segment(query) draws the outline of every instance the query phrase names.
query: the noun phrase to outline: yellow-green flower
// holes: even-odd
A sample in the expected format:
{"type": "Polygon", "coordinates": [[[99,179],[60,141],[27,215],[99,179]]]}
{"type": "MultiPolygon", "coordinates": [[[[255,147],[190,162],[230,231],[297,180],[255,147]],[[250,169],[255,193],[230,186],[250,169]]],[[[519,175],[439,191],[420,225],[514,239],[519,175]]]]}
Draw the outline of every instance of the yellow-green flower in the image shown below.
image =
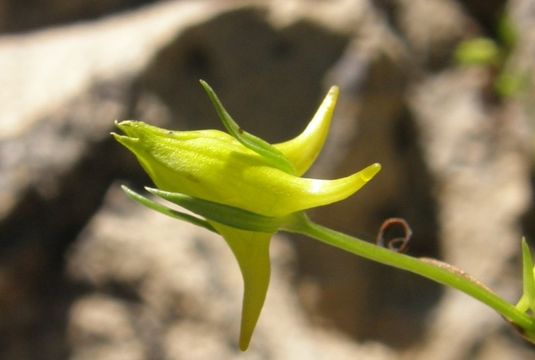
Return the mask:
{"type": "MultiPolygon", "coordinates": [[[[145,170],[159,189],[171,192],[179,192],[195,197],[232,206],[267,216],[282,216],[295,212],[332,203],[348,197],[365,184],[379,169],[379,165],[375,164],[351,176],[334,180],[324,180],[305,178],[290,174],[272,166],[268,161],[259,154],[245,147],[229,134],[215,130],[187,131],[168,131],[141,122],[123,121],[117,125],[127,136],[115,135],[117,140],[133,152],[145,170]]],[[[318,126],[318,131],[310,132],[308,137],[300,137],[282,144],[275,145],[292,163],[298,173],[304,173],[309,167],[321,148],[323,141],[308,145],[316,137],[320,137],[328,130],[318,126]]]]}
{"type": "Polygon", "coordinates": [[[203,226],[222,235],[230,246],[240,266],[244,281],[244,295],[240,341],[240,349],[246,350],[263,305],[268,286],[270,273],[269,244],[272,234],[284,226],[294,213],[342,200],[356,192],[380,170],[380,164],[374,164],[350,176],[333,180],[321,180],[301,177],[313,163],[325,142],[338,94],[338,87],[332,87],[313,118],[301,135],[289,141],[272,145],[242,130],[230,117],[211,88],[201,81],[229,133],[213,130],[189,131],[171,131],[134,121],[124,121],[117,124],[125,135],[112,134],[118,141],[134,153],[141,165],[159,189],[149,189],[152,193],[189,209],[201,217],[197,218],[168,209],[127,189],[129,195],[151,208],[203,226]]]}

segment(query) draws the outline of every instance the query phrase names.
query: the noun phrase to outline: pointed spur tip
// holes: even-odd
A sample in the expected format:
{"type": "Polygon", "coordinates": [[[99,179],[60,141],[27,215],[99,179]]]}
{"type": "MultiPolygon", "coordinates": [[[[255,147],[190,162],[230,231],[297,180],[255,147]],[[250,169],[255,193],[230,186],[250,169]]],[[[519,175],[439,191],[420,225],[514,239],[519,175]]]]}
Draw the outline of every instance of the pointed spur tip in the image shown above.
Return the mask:
{"type": "Polygon", "coordinates": [[[247,351],[249,346],[250,340],[251,339],[244,340],[240,339],[239,346],[240,350],[243,352],[247,351]]]}
{"type": "Polygon", "coordinates": [[[329,96],[338,96],[340,92],[340,90],[338,86],[336,85],[334,85],[330,87],[328,93],[329,96]]]}
{"type": "Polygon", "coordinates": [[[382,168],[380,164],[379,163],[375,163],[365,168],[360,172],[362,177],[367,181],[371,180],[381,169],[382,168]]]}

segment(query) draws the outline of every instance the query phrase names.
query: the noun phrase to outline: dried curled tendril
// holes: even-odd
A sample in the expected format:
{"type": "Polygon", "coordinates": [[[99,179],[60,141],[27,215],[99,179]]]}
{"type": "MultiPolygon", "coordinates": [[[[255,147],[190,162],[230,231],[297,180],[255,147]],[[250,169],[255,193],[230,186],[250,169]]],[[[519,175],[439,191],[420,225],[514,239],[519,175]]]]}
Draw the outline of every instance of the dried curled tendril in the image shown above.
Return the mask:
{"type": "Polygon", "coordinates": [[[379,229],[376,239],[376,243],[378,246],[390,248],[389,249],[401,253],[406,251],[409,243],[412,236],[412,230],[406,220],[399,218],[390,218],[385,220],[379,229]],[[403,236],[397,236],[390,239],[385,239],[385,234],[393,232],[393,228],[401,228],[403,236]]]}

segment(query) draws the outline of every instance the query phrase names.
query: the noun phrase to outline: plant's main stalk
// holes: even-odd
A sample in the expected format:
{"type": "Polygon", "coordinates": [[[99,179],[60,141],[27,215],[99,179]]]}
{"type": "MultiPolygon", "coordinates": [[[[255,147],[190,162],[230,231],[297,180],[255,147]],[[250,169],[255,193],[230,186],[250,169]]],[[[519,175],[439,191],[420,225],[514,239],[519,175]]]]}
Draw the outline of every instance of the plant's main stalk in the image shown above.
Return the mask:
{"type": "Polygon", "coordinates": [[[535,331],[535,322],[533,318],[521,311],[463,272],[447,264],[427,259],[421,259],[405,255],[370,243],[312,222],[304,213],[296,214],[293,222],[285,227],[287,231],[301,234],[315,239],[321,242],[373,261],[417,274],[439,283],[456,289],[484,303],[515,324],[528,331],[535,331]]]}

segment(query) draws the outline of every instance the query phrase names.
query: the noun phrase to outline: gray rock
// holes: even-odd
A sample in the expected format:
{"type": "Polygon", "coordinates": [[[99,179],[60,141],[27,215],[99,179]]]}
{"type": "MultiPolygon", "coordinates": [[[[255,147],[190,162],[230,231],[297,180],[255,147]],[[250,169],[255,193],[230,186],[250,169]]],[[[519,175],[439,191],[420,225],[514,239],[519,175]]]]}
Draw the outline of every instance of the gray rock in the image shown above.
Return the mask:
{"type": "MultiPolygon", "coordinates": [[[[411,108],[421,131],[427,162],[434,179],[434,190],[440,210],[439,217],[442,258],[468,272],[513,302],[519,298],[520,266],[511,266],[513,260],[517,258],[522,234],[517,222],[527,209],[530,191],[529,186],[529,160],[526,156],[524,135],[518,130],[525,127],[521,118],[506,110],[498,111],[484,101],[483,90],[486,79],[483,72],[476,70],[452,70],[423,82],[415,89],[411,108]]],[[[503,337],[502,329],[511,330],[503,319],[471,299],[457,292],[448,291],[435,309],[428,335],[430,340],[416,349],[410,358],[427,359],[432,353],[434,358],[447,359],[468,357],[475,359],[499,359],[504,353],[489,354],[486,349],[494,343],[507,344],[512,340],[503,337]],[[441,341],[445,336],[449,342],[441,341]]],[[[508,344],[509,358],[523,358],[526,349],[508,344]]]]}
{"type": "Polygon", "coordinates": [[[38,1],[29,0],[24,2],[13,0],[2,0],[0,3],[0,32],[16,32],[32,30],[47,26],[56,26],[63,23],[70,23],[82,20],[94,19],[104,15],[137,7],[143,4],[155,2],[155,0],[102,0],[87,2],[88,1],[77,0],[65,2],[52,0],[45,3],[38,1]]]}
{"type": "Polygon", "coordinates": [[[61,358],[67,351],[63,333],[66,302],[71,293],[69,285],[62,280],[61,273],[65,250],[98,207],[107,188],[114,179],[127,173],[134,182],[142,176],[131,158],[110,139],[109,132],[113,126],[113,120],[136,114],[165,113],[150,94],[136,94],[136,107],[132,103],[134,90],[133,80],[163,43],[181,29],[213,15],[213,7],[207,8],[204,3],[192,4],[170,3],[89,24],[81,24],[34,33],[6,36],[0,39],[0,63],[3,70],[0,76],[2,113],[0,125],[0,296],[3,300],[0,306],[0,358],[61,358]]]}

